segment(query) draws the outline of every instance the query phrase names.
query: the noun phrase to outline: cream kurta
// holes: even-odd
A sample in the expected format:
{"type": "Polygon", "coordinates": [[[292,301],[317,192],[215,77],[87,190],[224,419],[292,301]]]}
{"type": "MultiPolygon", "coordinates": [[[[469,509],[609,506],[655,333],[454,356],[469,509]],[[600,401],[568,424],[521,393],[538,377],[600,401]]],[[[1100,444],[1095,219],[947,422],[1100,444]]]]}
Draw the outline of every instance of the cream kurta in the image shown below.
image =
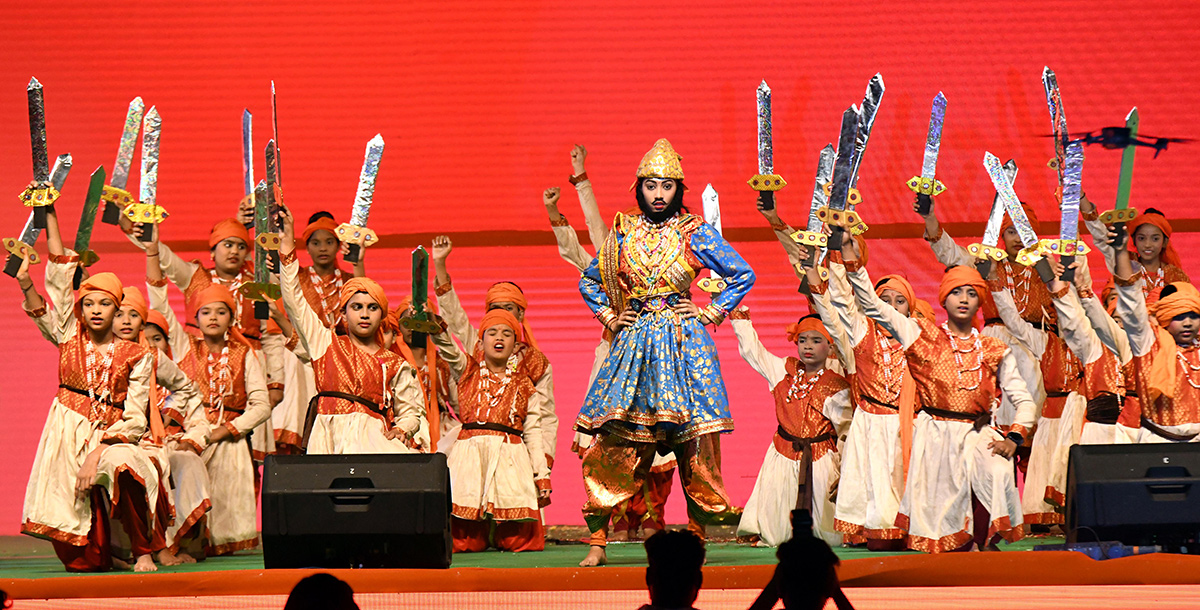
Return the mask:
{"type": "MultiPolygon", "coordinates": [[[[745,506],[738,529],[738,536],[757,535],[768,545],[777,546],[791,538],[790,512],[796,508],[801,478],[801,461],[780,454],[773,441],[769,446],[751,495],[745,506]]],[[[834,528],[835,506],[829,495],[838,485],[840,466],[840,453],[832,449],[813,462],[812,516],[814,533],[832,546],[841,546],[843,536],[834,528]]],[[[747,363],[767,381],[769,390],[773,390],[787,376],[786,359],[770,353],[761,342],[750,320],[733,318],[731,322],[738,341],[739,353],[747,363]]],[[[839,439],[848,430],[853,412],[848,389],[843,389],[822,400],[822,414],[832,424],[839,439]]]]}
{"type": "MultiPolygon", "coordinates": [[[[356,407],[343,413],[317,413],[315,417],[307,448],[308,454],[413,453],[417,452],[401,438],[388,439],[385,435],[387,428],[381,419],[356,407]]],[[[294,257],[282,265],[281,279],[284,305],[304,351],[314,364],[342,347],[333,345],[335,341],[351,341],[344,337],[339,338],[325,325],[303,296],[298,279],[299,265],[294,257]]],[[[418,446],[430,448],[428,433],[421,430],[421,423],[425,417],[424,396],[415,370],[401,358],[381,348],[376,356],[396,360],[394,374],[385,379],[391,402],[392,425],[411,437],[418,446]]],[[[365,375],[383,375],[382,365],[376,363],[369,371],[358,372],[365,375]]],[[[346,391],[339,387],[323,387],[318,375],[317,391],[346,391]]]]}

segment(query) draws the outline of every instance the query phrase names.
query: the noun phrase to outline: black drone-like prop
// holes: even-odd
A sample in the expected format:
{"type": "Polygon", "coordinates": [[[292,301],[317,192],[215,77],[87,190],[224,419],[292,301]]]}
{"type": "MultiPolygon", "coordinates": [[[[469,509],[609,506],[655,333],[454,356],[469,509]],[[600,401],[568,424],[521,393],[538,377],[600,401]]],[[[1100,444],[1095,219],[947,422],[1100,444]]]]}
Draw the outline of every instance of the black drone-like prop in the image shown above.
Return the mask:
{"type": "MultiPolygon", "coordinates": [[[[1141,146],[1155,149],[1154,157],[1157,158],[1158,154],[1166,149],[1170,143],[1187,143],[1195,140],[1188,138],[1157,137],[1140,134],[1134,136],[1128,127],[1105,127],[1099,131],[1081,132],[1070,134],[1071,142],[1080,142],[1087,145],[1098,144],[1107,149],[1123,149],[1133,146],[1141,146]]],[[[1056,137],[1053,135],[1048,135],[1044,137],[1056,137]]]]}

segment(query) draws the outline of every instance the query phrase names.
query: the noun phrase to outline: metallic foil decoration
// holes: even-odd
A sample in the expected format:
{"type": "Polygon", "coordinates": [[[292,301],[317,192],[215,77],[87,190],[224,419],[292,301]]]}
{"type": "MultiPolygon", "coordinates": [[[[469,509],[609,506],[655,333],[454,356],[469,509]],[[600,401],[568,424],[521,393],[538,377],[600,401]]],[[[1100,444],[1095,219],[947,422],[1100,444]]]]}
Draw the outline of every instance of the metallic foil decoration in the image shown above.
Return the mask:
{"type": "Polygon", "coordinates": [[[271,84],[272,118],[273,130],[273,139],[276,145],[276,156],[275,179],[277,185],[282,189],[281,158],[282,159],[278,126],[278,115],[275,84],[272,79],[271,84]]]}
{"type": "Polygon", "coordinates": [[[1063,187],[1066,149],[1069,137],[1064,110],[1062,104],[1061,94],[1055,73],[1048,67],[1044,67],[1042,78],[1049,112],[1051,117],[1053,138],[1055,147],[1055,158],[1051,165],[1056,171],[1060,186],[1063,187]]]}
{"type": "Polygon", "coordinates": [[[36,78],[31,78],[27,90],[29,122],[32,154],[33,180],[39,183],[47,181],[50,175],[50,170],[48,158],[43,92],[43,87],[36,78]]]}
{"type": "MultiPolygon", "coordinates": [[[[4,272],[11,277],[15,277],[21,265],[21,255],[27,255],[30,259],[31,264],[37,263],[39,259],[33,246],[36,242],[42,230],[36,223],[36,212],[31,212],[19,238],[7,238],[3,240],[6,248],[11,254],[6,261],[4,272]]],[[[72,158],[70,154],[64,154],[58,156],[50,176],[50,183],[57,190],[61,190],[72,167],[72,158]]]]}
{"type": "Polygon", "coordinates": [[[910,179],[907,184],[912,191],[917,194],[918,204],[918,212],[923,215],[929,214],[932,204],[931,197],[938,195],[945,190],[944,184],[936,179],[936,168],[947,102],[945,97],[940,91],[934,98],[931,109],[930,122],[927,134],[921,174],[910,179]]]}
{"type": "Polygon", "coordinates": [[[136,147],[138,136],[142,126],[144,110],[144,104],[142,98],[136,96],[129,104],[112,176],[109,185],[124,190],[128,182],[129,171],[132,164],[132,158],[136,147]]]}
{"type": "Polygon", "coordinates": [[[855,155],[852,165],[850,187],[856,189],[860,166],[885,88],[881,73],[877,73],[870,79],[861,107],[862,112],[855,143],[855,155]]]}
{"type": "Polygon", "coordinates": [[[421,245],[412,251],[412,297],[411,304],[412,314],[400,319],[400,324],[413,331],[433,335],[441,332],[441,327],[435,318],[428,310],[429,256],[427,251],[421,245]]]}
{"type": "Polygon", "coordinates": [[[252,114],[244,108],[242,118],[243,170],[244,196],[253,195],[255,184],[253,166],[252,114]]]}
{"type": "Polygon", "coordinates": [[[378,134],[368,142],[363,166],[361,171],[351,215],[350,224],[362,227],[367,226],[380,163],[385,144],[381,134],[378,134]]]}
{"type": "MultiPolygon", "coordinates": [[[[265,150],[266,191],[265,206],[265,217],[263,221],[263,230],[258,232],[259,235],[268,234],[275,234],[279,232],[278,216],[281,204],[281,191],[276,179],[277,173],[277,143],[273,140],[269,140],[265,150]]],[[[267,247],[267,258],[270,273],[278,273],[280,269],[279,263],[278,248],[267,247]]],[[[262,212],[256,209],[256,223],[258,215],[262,212]]]]}
{"type": "MultiPolygon", "coordinates": [[[[848,228],[860,222],[854,212],[847,209],[847,199],[851,189],[852,169],[856,150],[855,145],[858,129],[862,119],[862,112],[856,105],[852,105],[843,115],[833,173],[829,203],[826,207],[818,211],[818,218],[825,224],[842,229],[848,228]]],[[[842,231],[834,229],[827,241],[827,248],[840,251],[842,244],[842,231]]]]}
{"type": "Polygon", "coordinates": [[[1023,245],[1028,248],[1036,246],[1039,241],[1022,206],[1004,169],[996,156],[989,152],[985,152],[984,163],[985,168],[1006,210],[1020,236],[1023,245]]]}
{"type": "Polygon", "coordinates": [[[90,182],[76,235],[73,249],[80,255],[82,265],[87,266],[94,263],[98,258],[90,249],[90,241],[99,207],[102,192],[107,175],[103,166],[98,166],[91,176],[90,182]]]}
{"type": "Polygon", "coordinates": [[[756,91],[757,100],[758,158],[758,168],[759,174],[768,175],[774,173],[772,131],[772,112],[771,99],[772,91],[763,79],[756,91]]]}
{"type": "MultiPolygon", "coordinates": [[[[1000,261],[1007,258],[1007,252],[1002,248],[997,247],[1005,213],[1005,208],[998,191],[995,195],[983,237],[980,243],[970,244],[967,248],[969,254],[982,261],[1000,261]]],[[[1002,167],[1007,180],[1010,185],[1014,184],[1018,172],[1015,160],[1010,159],[1002,167]]]]}
{"type": "MultiPolygon", "coordinates": [[[[1078,238],[1081,192],[1081,179],[1083,159],[1083,144],[1079,142],[1071,142],[1066,148],[1063,172],[1060,240],[1048,240],[1043,244],[1047,252],[1061,255],[1065,266],[1070,264],[1070,259],[1076,255],[1086,253],[1087,247],[1078,238]]],[[[1064,269],[1062,279],[1067,282],[1074,278],[1074,269],[1064,269]]]]}
{"type": "Polygon", "coordinates": [[[161,119],[156,107],[151,107],[144,117],[143,130],[144,130],[140,178],[141,178],[139,199],[141,203],[156,204],[157,180],[161,119]]]}
{"type": "MultiPolygon", "coordinates": [[[[707,184],[702,196],[703,208],[705,221],[715,229],[718,234],[722,234],[721,211],[718,193],[711,184],[707,184]]],[[[716,271],[710,270],[709,277],[701,279],[698,283],[699,288],[704,292],[714,295],[719,293],[728,285],[716,271]]]]}

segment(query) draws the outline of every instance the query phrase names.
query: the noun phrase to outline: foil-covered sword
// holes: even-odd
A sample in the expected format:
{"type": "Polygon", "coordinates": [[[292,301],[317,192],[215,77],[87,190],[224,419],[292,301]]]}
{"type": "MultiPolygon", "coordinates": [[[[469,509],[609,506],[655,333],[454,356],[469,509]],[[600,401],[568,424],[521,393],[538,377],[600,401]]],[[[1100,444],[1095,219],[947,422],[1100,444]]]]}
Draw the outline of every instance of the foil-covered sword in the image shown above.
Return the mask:
{"type": "Polygon", "coordinates": [[[377,177],[385,142],[380,134],[376,134],[367,144],[365,156],[352,209],[350,222],[339,225],[335,234],[341,242],[348,244],[348,251],[344,258],[348,262],[357,264],[362,249],[370,246],[377,242],[378,238],[374,231],[367,227],[377,177]]]}

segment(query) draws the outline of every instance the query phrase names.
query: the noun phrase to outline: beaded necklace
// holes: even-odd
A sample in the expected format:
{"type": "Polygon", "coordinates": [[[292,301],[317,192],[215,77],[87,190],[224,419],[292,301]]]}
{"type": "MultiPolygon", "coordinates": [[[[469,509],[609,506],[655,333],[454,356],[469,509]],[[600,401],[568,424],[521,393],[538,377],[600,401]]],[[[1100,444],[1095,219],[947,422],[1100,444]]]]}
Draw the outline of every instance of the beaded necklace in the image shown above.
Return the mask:
{"type": "Polygon", "coordinates": [[[1031,270],[1027,267],[1009,264],[1005,276],[1006,283],[1019,313],[1024,316],[1030,306],[1029,302],[1031,298],[1031,279],[1032,275],[1031,270]],[[1014,275],[1021,276],[1016,280],[1014,280],[1014,275]]]}
{"type": "Polygon", "coordinates": [[[890,400],[882,401],[891,404],[897,404],[901,391],[903,372],[900,367],[907,363],[901,352],[901,348],[898,341],[894,347],[890,338],[884,333],[877,330],[876,335],[881,356],[884,380],[884,387],[890,395],[890,400]]]}
{"type": "Polygon", "coordinates": [[[221,278],[214,268],[210,273],[213,282],[228,287],[230,291],[234,296],[235,305],[232,318],[232,326],[242,329],[242,312],[244,299],[238,293],[239,288],[248,281],[246,275],[245,267],[239,271],[239,273],[233,278],[228,280],[221,278]]]}
{"type": "Polygon", "coordinates": [[[519,361],[516,352],[509,357],[506,363],[504,372],[502,376],[498,373],[493,373],[486,365],[485,359],[479,359],[480,382],[478,388],[481,395],[487,397],[487,406],[480,418],[482,420],[488,421],[495,410],[499,408],[508,386],[511,382],[519,361]]]}
{"type": "Polygon", "coordinates": [[[629,260],[632,274],[638,278],[646,289],[654,288],[662,276],[669,271],[673,263],[682,253],[682,235],[676,227],[679,217],[677,216],[659,224],[654,224],[641,217],[625,240],[626,247],[624,249],[629,260]]]}
{"type": "Polygon", "coordinates": [[[342,312],[336,306],[345,280],[341,270],[335,268],[331,280],[326,280],[316,273],[315,267],[311,266],[308,269],[310,282],[317,294],[318,302],[321,308],[319,313],[329,329],[333,328],[340,320],[342,312]],[[327,293],[327,286],[332,286],[332,290],[327,293]]]}
{"type": "Polygon", "coordinates": [[[950,340],[957,369],[957,378],[956,382],[959,390],[968,391],[973,391],[981,385],[983,377],[982,366],[982,346],[978,329],[972,328],[972,335],[965,340],[971,343],[966,349],[960,348],[960,341],[964,341],[951,332],[947,322],[940,326],[950,340]],[[977,380],[973,386],[966,386],[963,382],[964,372],[977,372],[977,380]],[[975,365],[969,368],[965,367],[963,354],[975,353],[975,365]]]}
{"type": "Polygon", "coordinates": [[[799,401],[807,398],[811,390],[824,374],[825,370],[824,367],[815,373],[809,378],[803,370],[799,371],[793,376],[791,385],[787,394],[787,400],[789,403],[799,401]]]}
{"type": "Polygon", "coordinates": [[[229,365],[229,349],[227,343],[222,349],[219,356],[210,352],[207,356],[207,365],[209,385],[209,409],[217,411],[217,423],[223,423],[224,403],[225,397],[232,394],[232,375],[229,365]]]}
{"type": "Polygon", "coordinates": [[[1191,353],[1195,353],[1194,344],[1184,349],[1178,349],[1176,352],[1178,361],[1186,379],[1193,388],[1200,389],[1200,384],[1193,379],[1193,374],[1200,370],[1200,365],[1191,363],[1193,362],[1185,355],[1185,351],[1191,353]]]}
{"type": "Polygon", "coordinates": [[[1158,268],[1152,275],[1143,267],[1142,271],[1144,280],[1143,285],[1143,291],[1147,296],[1156,289],[1161,288],[1164,284],[1164,268],[1161,262],[1158,268]]]}

